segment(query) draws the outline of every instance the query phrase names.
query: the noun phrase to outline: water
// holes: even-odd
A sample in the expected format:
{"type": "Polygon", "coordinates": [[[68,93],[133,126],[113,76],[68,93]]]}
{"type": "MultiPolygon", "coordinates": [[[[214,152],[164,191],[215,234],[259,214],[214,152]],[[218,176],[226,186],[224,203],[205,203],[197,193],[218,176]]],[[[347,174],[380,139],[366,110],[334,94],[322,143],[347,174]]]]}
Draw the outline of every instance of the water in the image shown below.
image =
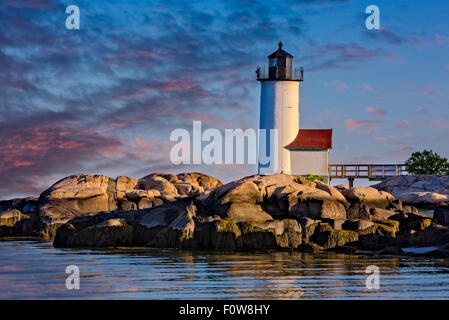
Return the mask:
{"type": "Polygon", "coordinates": [[[267,253],[223,253],[183,252],[171,250],[129,248],[101,250],[55,249],[51,244],[32,241],[0,241],[0,299],[277,299],[449,299],[449,260],[401,257],[383,257],[379,258],[339,254],[267,253]],[[79,265],[81,275],[80,290],[67,290],[65,286],[66,277],[65,270],[68,265],[79,265]],[[377,265],[380,269],[380,290],[370,291],[365,286],[367,275],[365,271],[368,265],[377,265]]]}

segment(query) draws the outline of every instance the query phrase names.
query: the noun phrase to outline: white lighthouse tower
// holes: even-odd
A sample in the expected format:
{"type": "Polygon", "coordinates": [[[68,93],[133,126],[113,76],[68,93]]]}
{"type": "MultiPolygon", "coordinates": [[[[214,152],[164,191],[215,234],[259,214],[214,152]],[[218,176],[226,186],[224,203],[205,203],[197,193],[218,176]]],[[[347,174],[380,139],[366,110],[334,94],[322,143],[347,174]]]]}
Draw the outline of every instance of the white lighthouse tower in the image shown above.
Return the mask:
{"type": "Polygon", "coordinates": [[[299,84],[303,79],[303,69],[292,71],[293,56],[282,49],[282,42],[279,42],[279,49],[268,56],[268,75],[266,75],[264,70],[257,69],[257,80],[261,82],[260,113],[260,129],[266,129],[267,138],[265,141],[261,140],[259,147],[259,161],[258,170],[260,174],[291,173],[291,160],[290,151],[284,147],[288,145],[295,139],[299,131],[299,84]],[[273,156],[277,156],[277,162],[266,164],[261,164],[261,152],[266,153],[262,157],[269,156],[273,162],[273,156]],[[277,129],[277,140],[270,146],[269,134],[271,129],[277,129]],[[268,155],[271,149],[275,154],[268,155]]]}

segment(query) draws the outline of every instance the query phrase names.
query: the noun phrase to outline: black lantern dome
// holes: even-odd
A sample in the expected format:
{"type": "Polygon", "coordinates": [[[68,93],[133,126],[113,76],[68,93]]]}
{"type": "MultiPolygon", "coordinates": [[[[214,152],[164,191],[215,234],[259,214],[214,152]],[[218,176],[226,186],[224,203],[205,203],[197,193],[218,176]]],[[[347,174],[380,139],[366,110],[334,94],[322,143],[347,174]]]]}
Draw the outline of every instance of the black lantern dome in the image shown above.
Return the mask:
{"type": "Polygon", "coordinates": [[[283,44],[279,41],[279,48],[274,52],[268,56],[269,62],[269,79],[292,79],[292,64],[293,56],[288,53],[282,49],[283,44]]]}
{"type": "Polygon", "coordinates": [[[279,41],[278,46],[279,46],[277,50],[268,56],[268,77],[266,77],[265,70],[260,70],[259,66],[256,72],[258,80],[262,81],[273,80],[303,81],[303,73],[302,68],[298,71],[297,69],[293,70],[293,56],[284,50],[283,49],[283,43],[279,41]]]}

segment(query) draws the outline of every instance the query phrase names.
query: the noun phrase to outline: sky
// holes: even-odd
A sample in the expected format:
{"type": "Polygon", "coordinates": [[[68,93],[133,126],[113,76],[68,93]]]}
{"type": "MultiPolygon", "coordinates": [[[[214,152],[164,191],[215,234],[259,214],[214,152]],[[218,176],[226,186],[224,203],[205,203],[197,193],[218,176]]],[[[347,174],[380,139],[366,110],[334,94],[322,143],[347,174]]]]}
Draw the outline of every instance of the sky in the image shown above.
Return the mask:
{"type": "Polygon", "coordinates": [[[255,68],[267,63],[267,55],[276,50],[278,41],[284,42],[284,49],[294,56],[294,66],[304,68],[304,81],[300,85],[300,128],[333,128],[333,148],[330,155],[331,163],[402,163],[415,151],[430,149],[449,158],[449,1],[391,1],[307,0],[147,1],[1,0],[0,5],[0,133],[0,199],[24,196],[37,196],[57,180],[72,174],[105,174],[113,177],[124,175],[139,178],[154,172],[176,173],[197,171],[212,175],[226,182],[258,172],[254,165],[175,165],[170,162],[170,133],[179,127],[192,131],[192,121],[199,120],[204,128],[258,128],[260,101],[260,83],[256,81],[255,68]],[[365,8],[372,3],[380,8],[380,30],[367,30],[365,8]],[[67,29],[65,8],[76,4],[80,10],[80,29],[67,29]]]}

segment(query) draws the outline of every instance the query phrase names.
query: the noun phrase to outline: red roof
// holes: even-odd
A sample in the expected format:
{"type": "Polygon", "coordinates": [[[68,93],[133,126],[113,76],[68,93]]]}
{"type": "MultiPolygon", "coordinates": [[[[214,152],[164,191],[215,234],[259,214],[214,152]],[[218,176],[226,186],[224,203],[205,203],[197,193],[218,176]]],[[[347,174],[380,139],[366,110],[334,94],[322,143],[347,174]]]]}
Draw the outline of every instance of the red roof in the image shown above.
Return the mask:
{"type": "Polygon", "coordinates": [[[332,148],[332,129],[300,129],[295,139],[289,144],[284,148],[291,149],[302,149],[306,148],[311,149],[328,149],[332,148]]]}

